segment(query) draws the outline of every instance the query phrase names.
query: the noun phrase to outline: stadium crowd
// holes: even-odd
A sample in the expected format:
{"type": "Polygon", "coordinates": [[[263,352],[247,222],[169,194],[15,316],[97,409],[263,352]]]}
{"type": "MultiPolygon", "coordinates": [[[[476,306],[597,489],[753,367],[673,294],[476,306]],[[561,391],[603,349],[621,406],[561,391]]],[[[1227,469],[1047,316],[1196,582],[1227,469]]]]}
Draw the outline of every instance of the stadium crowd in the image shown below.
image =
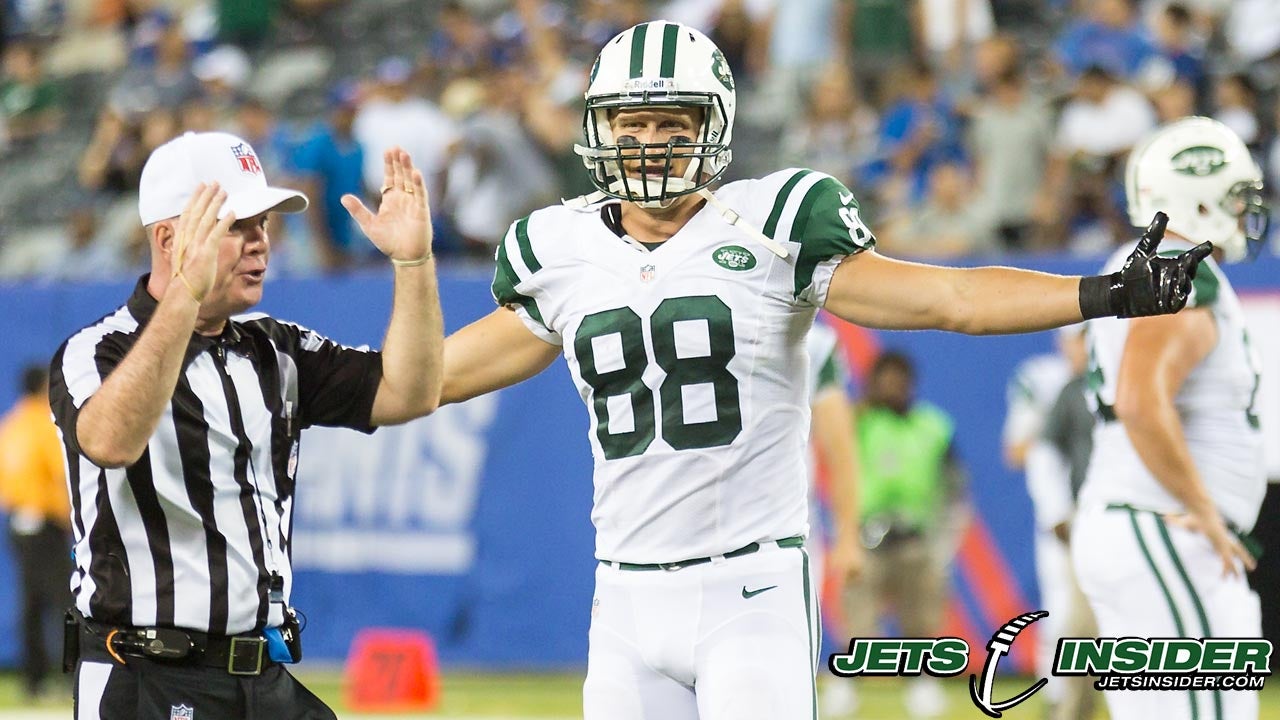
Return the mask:
{"type": "Polygon", "coordinates": [[[723,49],[736,76],[740,102],[736,144],[753,148],[728,170],[732,180],[795,164],[834,174],[856,191],[882,248],[894,255],[936,258],[1026,252],[1100,253],[1131,234],[1123,205],[1123,159],[1137,139],[1160,122],[1196,113],[1218,118],[1242,136],[1267,172],[1272,194],[1280,183],[1280,2],[1261,0],[665,0],[3,0],[0,106],[0,278],[121,279],[143,271],[148,250],[135,214],[140,166],[153,148],[185,130],[229,130],[253,143],[273,183],[303,187],[314,200],[311,213],[273,220],[273,273],[341,272],[378,258],[337,201],[344,192],[377,195],[383,149],[401,144],[428,176],[440,255],[486,262],[509,223],[537,207],[591,190],[573,146],[581,138],[581,98],[593,52],[615,33],[639,21],[661,17],[701,28],[723,49]]]}

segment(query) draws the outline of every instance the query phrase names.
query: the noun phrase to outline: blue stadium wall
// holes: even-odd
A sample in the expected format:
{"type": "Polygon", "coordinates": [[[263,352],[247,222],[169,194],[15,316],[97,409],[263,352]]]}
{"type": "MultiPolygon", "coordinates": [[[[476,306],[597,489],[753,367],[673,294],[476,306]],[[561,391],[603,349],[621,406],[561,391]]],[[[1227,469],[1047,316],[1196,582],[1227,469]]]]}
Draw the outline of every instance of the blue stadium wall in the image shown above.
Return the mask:
{"type": "MultiPolygon", "coordinates": [[[[429,632],[445,664],[489,668],[544,668],[578,666],[585,662],[593,580],[590,463],[586,416],[562,362],[521,386],[370,436],[318,428],[304,435],[296,520],[294,603],[307,614],[306,653],[310,660],[337,661],[344,657],[360,627],[411,627],[429,632]]],[[[959,452],[971,472],[973,499],[1018,587],[1009,589],[1035,602],[1030,503],[1020,477],[1002,467],[999,444],[1006,381],[1019,360],[1052,347],[1049,333],[979,339],[934,332],[878,333],[878,344],[911,352],[920,364],[921,394],[957,417],[959,452]]],[[[131,289],[131,283],[82,285],[25,284],[0,286],[0,405],[6,409],[16,397],[16,374],[25,363],[48,358],[66,335],[119,305],[131,289]]],[[[269,283],[262,309],[350,344],[379,344],[390,305],[390,274],[379,272],[334,279],[280,279],[269,283]]],[[[493,309],[485,271],[449,271],[441,279],[447,329],[451,331],[493,309]]],[[[0,667],[16,666],[18,649],[16,578],[7,543],[0,543],[0,667]]],[[[1228,269],[1239,291],[1271,294],[1280,291],[1280,259],[1228,269]]],[[[1034,268],[1067,273],[1094,272],[1097,262],[1042,260],[1034,268]]],[[[1008,618],[988,618],[971,606],[985,634],[1008,618]]],[[[981,594],[957,587],[965,604],[981,594]]]]}

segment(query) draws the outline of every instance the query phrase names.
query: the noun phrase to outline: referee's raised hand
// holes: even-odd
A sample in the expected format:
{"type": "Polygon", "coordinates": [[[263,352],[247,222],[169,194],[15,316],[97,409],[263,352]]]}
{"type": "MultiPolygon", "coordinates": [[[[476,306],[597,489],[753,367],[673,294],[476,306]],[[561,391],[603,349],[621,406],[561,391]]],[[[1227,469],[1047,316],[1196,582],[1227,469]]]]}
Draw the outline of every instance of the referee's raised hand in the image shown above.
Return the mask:
{"type": "Polygon", "coordinates": [[[228,195],[217,183],[207,184],[199,184],[176,223],[172,260],[173,278],[176,283],[185,287],[197,303],[202,302],[216,281],[218,256],[220,242],[236,219],[234,212],[229,212],[219,221],[218,215],[228,195]]]}
{"type": "Polygon", "coordinates": [[[398,146],[384,152],[384,176],[380,203],[376,214],[370,211],[359,198],[351,194],[344,195],[341,201],[361,229],[374,245],[396,265],[409,266],[421,264],[431,255],[432,235],[429,202],[422,172],[414,167],[409,154],[398,146]]]}

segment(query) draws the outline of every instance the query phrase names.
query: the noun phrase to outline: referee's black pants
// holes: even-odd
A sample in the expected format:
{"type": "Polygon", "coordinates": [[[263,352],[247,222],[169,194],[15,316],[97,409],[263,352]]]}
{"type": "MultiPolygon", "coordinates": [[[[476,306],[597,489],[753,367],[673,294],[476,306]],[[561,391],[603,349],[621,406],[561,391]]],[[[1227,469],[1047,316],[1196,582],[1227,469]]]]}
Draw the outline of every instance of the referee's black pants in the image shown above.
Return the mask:
{"type": "Polygon", "coordinates": [[[263,667],[260,676],[231,675],[221,668],[157,661],[135,656],[124,656],[125,664],[90,653],[82,656],[76,670],[75,687],[75,719],[85,720],[337,720],[335,713],[280,665],[272,664],[263,667]]]}
{"type": "Polygon", "coordinates": [[[56,669],[54,661],[58,656],[50,651],[60,645],[62,615],[72,601],[69,585],[73,567],[70,559],[71,535],[55,523],[45,521],[37,531],[21,534],[10,529],[10,540],[17,566],[21,591],[22,675],[26,694],[33,696],[39,693],[44,683],[56,669]]]}

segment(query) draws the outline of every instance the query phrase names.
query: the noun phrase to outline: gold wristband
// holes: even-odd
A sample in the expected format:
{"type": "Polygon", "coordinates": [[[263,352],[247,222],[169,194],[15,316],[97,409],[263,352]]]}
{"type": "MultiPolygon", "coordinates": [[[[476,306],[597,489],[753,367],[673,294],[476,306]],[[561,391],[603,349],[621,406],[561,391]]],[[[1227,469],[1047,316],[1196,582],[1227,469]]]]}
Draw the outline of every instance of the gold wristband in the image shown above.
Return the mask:
{"type": "Polygon", "coordinates": [[[394,258],[390,259],[394,267],[412,267],[419,266],[424,264],[433,257],[433,253],[429,251],[425,255],[417,259],[409,260],[402,260],[394,258]]]}
{"type": "Polygon", "coordinates": [[[203,300],[199,297],[181,271],[180,271],[173,276],[182,282],[182,283],[186,288],[193,300],[198,304],[202,304],[203,300]]]}

